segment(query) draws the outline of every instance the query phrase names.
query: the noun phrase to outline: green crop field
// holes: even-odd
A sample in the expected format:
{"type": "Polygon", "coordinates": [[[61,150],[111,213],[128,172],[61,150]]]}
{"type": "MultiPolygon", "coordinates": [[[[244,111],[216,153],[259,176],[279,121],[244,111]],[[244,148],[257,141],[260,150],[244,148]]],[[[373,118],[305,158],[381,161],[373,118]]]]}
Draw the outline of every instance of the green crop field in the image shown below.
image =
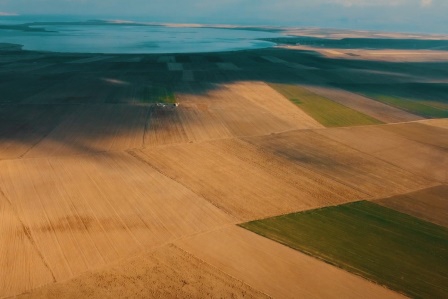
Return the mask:
{"type": "Polygon", "coordinates": [[[448,117],[448,84],[412,83],[407,84],[375,84],[353,85],[338,85],[340,88],[349,90],[353,92],[358,93],[370,98],[398,108],[420,116],[431,118],[443,118],[448,117]]]}
{"type": "Polygon", "coordinates": [[[395,96],[379,95],[377,94],[367,93],[366,96],[384,103],[410,112],[424,117],[435,118],[444,118],[448,117],[448,109],[443,108],[442,104],[430,102],[407,99],[395,96]]]}
{"type": "Polygon", "coordinates": [[[174,93],[168,88],[161,86],[153,86],[149,87],[146,87],[143,91],[142,96],[140,99],[141,102],[148,103],[161,103],[172,104],[176,102],[176,99],[174,93]]]}
{"type": "Polygon", "coordinates": [[[269,85],[287,98],[316,120],[326,127],[334,127],[351,126],[364,125],[381,124],[382,122],[364,114],[347,107],[321,96],[315,94],[301,87],[295,85],[279,84],[271,84],[269,85]]]}
{"type": "Polygon", "coordinates": [[[363,201],[334,207],[330,207],[245,223],[241,226],[256,233],[323,260],[339,267],[415,298],[448,298],[448,229],[378,205],[370,202],[363,201]]]}

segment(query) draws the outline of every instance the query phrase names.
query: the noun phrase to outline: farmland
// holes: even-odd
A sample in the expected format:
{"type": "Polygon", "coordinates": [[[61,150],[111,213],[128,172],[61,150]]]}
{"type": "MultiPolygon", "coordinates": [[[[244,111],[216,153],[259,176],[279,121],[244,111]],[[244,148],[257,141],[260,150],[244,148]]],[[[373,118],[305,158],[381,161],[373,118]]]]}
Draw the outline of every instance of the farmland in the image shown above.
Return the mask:
{"type": "Polygon", "coordinates": [[[448,115],[448,107],[447,103],[448,99],[446,95],[447,90],[446,83],[436,81],[434,82],[423,82],[401,83],[396,85],[386,84],[375,84],[363,86],[345,85],[341,85],[341,87],[351,90],[383,103],[426,118],[446,118],[448,115]],[[429,88],[434,89],[434,93],[429,94],[425,91],[429,88]]]}
{"type": "Polygon", "coordinates": [[[354,56],[330,57],[308,50],[281,47],[233,52],[170,54],[76,54],[24,51],[18,46],[1,45],[0,57],[0,298],[19,296],[26,298],[120,297],[245,298],[403,298],[405,294],[440,294],[446,284],[442,267],[447,262],[428,258],[424,253],[428,245],[445,257],[433,242],[434,236],[445,238],[439,225],[446,227],[447,142],[448,134],[446,119],[426,119],[438,116],[380,101],[366,94],[373,91],[440,111],[446,108],[446,63],[429,60],[418,64],[404,60],[371,60],[354,56]],[[297,218],[332,212],[332,218],[310,219],[311,230],[295,230],[310,240],[343,254],[345,267],[318,255],[325,250],[317,247],[311,256],[239,227],[240,223],[264,223],[270,219],[285,219],[276,232],[295,226],[297,218]],[[384,258],[392,258],[398,266],[413,259],[417,262],[404,270],[419,270],[426,281],[434,278],[434,286],[426,286],[412,275],[405,279],[378,270],[370,276],[354,271],[372,266],[368,258],[360,259],[351,249],[359,248],[365,254],[379,253],[360,241],[381,228],[387,229],[386,238],[375,238],[377,248],[388,245],[384,258]],[[322,228],[350,232],[364,222],[361,232],[347,233],[337,240],[332,235],[318,238],[322,228]],[[391,232],[399,239],[415,237],[415,241],[392,243],[391,232]],[[431,233],[411,235],[410,229],[431,233]],[[377,228],[367,224],[380,218],[377,228]],[[397,221],[396,226],[386,220],[391,217],[397,221]],[[422,246],[405,246],[419,241],[422,246]]]}
{"type": "Polygon", "coordinates": [[[393,209],[436,224],[442,226],[448,227],[448,202],[446,196],[448,192],[448,186],[444,185],[441,185],[430,188],[386,198],[375,200],[374,203],[393,209]]]}
{"type": "Polygon", "coordinates": [[[448,274],[446,267],[448,260],[446,249],[448,242],[448,230],[444,228],[368,202],[357,202],[344,205],[282,216],[246,223],[243,227],[293,248],[304,252],[347,270],[413,297],[422,297],[441,298],[446,297],[448,290],[447,286],[448,274]]]}
{"type": "Polygon", "coordinates": [[[327,127],[332,127],[347,126],[360,125],[379,124],[381,122],[373,118],[344,106],[313,93],[303,88],[297,86],[293,86],[274,84],[276,85],[270,85],[306,112],[317,120],[323,125],[327,127]]]}

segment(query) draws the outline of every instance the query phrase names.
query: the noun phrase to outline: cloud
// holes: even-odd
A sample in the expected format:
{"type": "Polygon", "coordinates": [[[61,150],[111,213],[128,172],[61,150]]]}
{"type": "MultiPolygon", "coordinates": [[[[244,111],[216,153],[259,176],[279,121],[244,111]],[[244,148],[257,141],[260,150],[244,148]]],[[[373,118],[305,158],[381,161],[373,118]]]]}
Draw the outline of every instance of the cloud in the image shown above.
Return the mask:
{"type": "Polygon", "coordinates": [[[432,0],[421,0],[421,6],[423,7],[427,7],[432,5],[432,0]]]}
{"type": "Polygon", "coordinates": [[[356,29],[389,30],[448,33],[448,0],[275,0],[218,0],[214,1],[206,0],[107,0],[0,0],[0,11],[7,12],[16,12],[22,15],[56,15],[73,15],[77,18],[84,19],[106,18],[111,19],[126,19],[146,22],[183,23],[220,23],[253,25],[257,24],[347,28],[356,29]]]}
{"type": "Polygon", "coordinates": [[[3,16],[18,16],[18,15],[17,13],[5,12],[1,12],[0,10],[0,17],[3,16]]]}
{"type": "Polygon", "coordinates": [[[328,0],[325,2],[329,3],[338,4],[348,7],[357,6],[396,6],[401,5],[406,3],[406,1],[404,0],[378,0],[374,1],[368,0],[328,0]]]}

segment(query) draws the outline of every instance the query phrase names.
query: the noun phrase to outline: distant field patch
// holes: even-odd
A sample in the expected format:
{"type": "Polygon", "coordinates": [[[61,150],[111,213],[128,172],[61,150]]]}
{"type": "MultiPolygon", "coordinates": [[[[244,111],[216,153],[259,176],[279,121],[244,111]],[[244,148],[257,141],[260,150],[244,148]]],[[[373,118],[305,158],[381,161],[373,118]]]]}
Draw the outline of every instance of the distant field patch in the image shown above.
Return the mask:
{"type": "Polygon", "coordinates": [[[421,101],[412,100],[395,96],[383,95],[368,93],[367,96],[371,98],[392,106],[408,111],[412,113],[420,115],[424,117],[433,118],[443,118],[448,117],[448,110],[441,107],[436,107],[421,101]]]}
{"type": "Polygon", "coordinates": [[[395,290],[402,292],[414,298],[448,298],[448,292],[448,243],[448,229],[433,224],[366,201],[348,204],[270,218],[246,223],[241,226],[256,233],[318,258],[395,290]]]}
{"type": "Polygon", "coordinates": [[[341,86],[341,87],[366,96],[370,98],[378,101],[421,116],[429,118],[443,118],[448,117],[448,84],[426,83],[408,83],[404,84],[375,84],[353,85],[341,86]]]}
{"type": "Polygon", "coordinates": [[[352,109],[321,96],[315,94],[301,87],[295,85],[281,84],[268,84],[299,107],[316,120],[326,127],[334,127],[349,126],[364,125],[381,124],[382,122],[376,119],[352,109]]]}
{"type": "Polygon", "coordinates": [[[421,190],[410,193],[394,196],[373,201],[376,202],[375,203],[416,217],[448,228],[448,185],[443,185],[421,190]]]}
{"type": "Polygon", "coordinates": [[[163,103],[172,104],[176,103],[176,99],[175,95],[169,88],[162,86],[150,86],[143,89],[142,96],[140,97],[140,101],[146,103],[163,103]]]}

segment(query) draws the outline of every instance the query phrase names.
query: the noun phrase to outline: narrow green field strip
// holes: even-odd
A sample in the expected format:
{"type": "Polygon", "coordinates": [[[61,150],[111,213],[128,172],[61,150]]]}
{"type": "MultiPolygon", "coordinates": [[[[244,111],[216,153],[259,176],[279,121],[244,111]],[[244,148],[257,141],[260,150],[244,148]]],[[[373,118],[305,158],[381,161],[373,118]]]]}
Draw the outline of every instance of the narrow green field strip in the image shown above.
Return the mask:
{"type": "Polygon", "coordinates": [[[325,208],[245,223],[240,226],[266,237],[315,257],[415,298],[448,298],[448,229],[370,202],[362,201],[334,207],[325,208]]]}
{"type": "Polygon", "coordinates": [[[340,104],[321,96],[315,94],[301,87],[295,85],[281,84],[268,84],[273,88],[287,98],[320,123],[327,127],[339,127],[348,126],[367,125],[380,124],[383,122],[357,111],[340,104]]]}
{"type": "Polygon", "coordinates": [[[152,86],[144,88],[142,94],[140,98],[140,101],[146,103],[161,103],[172,104],[176,103],[176,98],[174,94],[169,88],[162,86],[152,86]]]}
{"type": "Polygon", "coordinates": [[[438,108],[433,103],[429,102],[419,101],[393,96],[380,95],[368,93],[369,94],[364,94],[368,97],[381,102],[407,111],[411,113],[430,118],[444,118],[448,117],[448,109],[444,109],[441,103],[438,108]]]}

